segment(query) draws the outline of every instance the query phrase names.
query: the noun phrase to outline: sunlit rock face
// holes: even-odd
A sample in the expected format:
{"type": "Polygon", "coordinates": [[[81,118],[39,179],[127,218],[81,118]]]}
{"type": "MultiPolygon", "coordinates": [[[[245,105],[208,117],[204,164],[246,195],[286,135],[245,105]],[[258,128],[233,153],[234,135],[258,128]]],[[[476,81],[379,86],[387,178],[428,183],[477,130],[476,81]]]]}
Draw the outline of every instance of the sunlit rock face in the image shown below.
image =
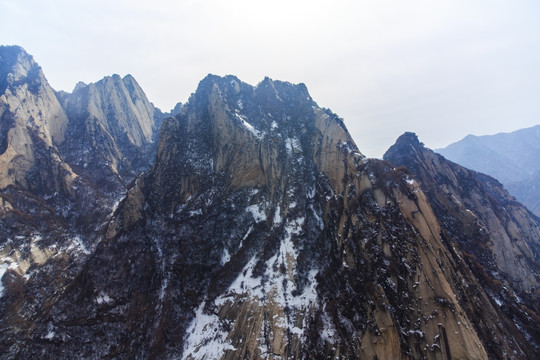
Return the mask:
{"type": "MultiPolygon", "coordinates": [[[[493,261],[477,261],[460,247],[466,242],[454,236],[420,179],[384,161],[366,159],[357,148],[339,117],[316,104],[303,84],[296,85],[267,78],[254,87],[234,77],[208,75],[188,101],[174,111],[180,113],[163,121],[131,77],[111,77],[89,85],[79,84],[72,94],[56,94],[60,101],[50,98],[61,119],[47,130],[37,127],[49,154],[54,154],[67,169],[55,184],[66,191],[51,192],[51,184],[32,188],[34,176],[56,168],[57,162],[36,162],[0,192],[0,259],[0,358],[64,358],[249,359],[536,359],[538,338],[534,308],[527,308],[532,287],[514,292],[513,278],[504,278],[494,252],[479,251],[493,261]]],[[[18,120],[2,121],[2,134],[8,134],[18,120]]]]}
{"type": "Polygon", "coordinates": [[[124,184],[134,178],[138,167],[133,167],[124,172],[107,173],[105,165],[99,162],[110,149],[122,149],[121,161],[149,169],[155,148],[152,144],[160,114],[151,107],[132,77],[122,79],[123,92],[129,96],[114,96],[115,90],[111,80],[101,87],[102,95],[107,101],[93,102],[91,119],[96,120],[99,113],[107,113],[109,117],[99,123],[100,136],[94,136],[90,147],[87,138],[81,138],[73,129],[84,123],[92,123],[89,119],[75,116],[77,112],[71,109],[66,113],[59,100],[67,101],[68,94],[57,95],[47,81],[40,67],[24,49],[16,46],[0,47],[0,334],[1,357],[13,358],[35,327],[36,320],[46,316],[49,308],[56,302],[78,274],[93,251],[107,222],[107,217],[126,190],[124,184]],[[135,151],[122,145],[119,137],[113,138],[103,130],[121,121],[123,114],[137,114],[124,120],[141,131],[141,136],[132,135],[135,151]],[[89,168],[83,168],[77,158],[81,153],[94,160],[89,168]]]}
{"type": "Polygon", "coordinates": [[[68,120],[53,91],[45,78],[41,69],[33,59],[22,48],[15,46],[1,46],[0,51],[0,188],[4,188],[10,185],[20,185],[24,187],[39,190],[43,187],[50,187],[56,191],[65,190],[75,177],[70,168],[59,159],[56,147],[64,142],[68,120]],[[47,176],[32,176],[31,172],[42,162],[48,162],[50,166],[45,169],[47,176]]]}
{"type": "Polygon", "coordinates": [[[156,141],[163,114],[150,103],[142,89],[131,75],[122,77],[114,75],[88,85],[79,83],[71,94],[60,92],[59,97],[70,121],[67,130],[68,138],[78,140],[64,143],[60,148],[66,160],[84,176],[108,191],[112,191],[123,188],[125,183],[131,181],[138,173],[149,169],[155,155],[156,141]]]}
{"type": "MultiPolygon", "coordinates": [[[[384,159],[397,166],[405,166],[425,193],[440,223],[444,234],[453,241],[464,259],[491,298],[510,316],[524,334],[533,339],[532,343],[538,345],[538,318],[540,298],[540,231],[537,218],[521,204],[514,200],[498,181],[488,176],[463,167],[426,148],[413,133],[404,133],[384,155],[384,159]]],[[[493,338],[493,332],[484,334],[486,339],[493,338]]]]}

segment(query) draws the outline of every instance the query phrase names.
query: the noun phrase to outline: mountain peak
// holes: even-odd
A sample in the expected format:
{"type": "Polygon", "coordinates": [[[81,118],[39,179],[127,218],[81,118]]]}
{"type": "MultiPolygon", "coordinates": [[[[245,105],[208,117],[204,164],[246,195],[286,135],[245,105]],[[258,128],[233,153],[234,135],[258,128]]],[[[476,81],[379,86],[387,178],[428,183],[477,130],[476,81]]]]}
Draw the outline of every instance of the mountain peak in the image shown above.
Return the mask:
{"type": "Polygon", "coordinates": [[[418,137],[416,133],[412,132],[405,132],[397,139],[395,145],[411,145],[415,147],[422,148],[424,148],[424,143],[420,142],[418,137]]]}
{"type": "Polygon", "coordinates": [[[383,159],[390,162],[395,162],[395,159],[408,158],[417,158],[423,152],[427,150],[422,142],[420,142],[417,135],[413,132],[405,132],[396,140],[395,144],[391,146],[383,156],[383,159]],[[394,161],[390,161],[391,158],[394,161]]]}
{"type": "Polygon", "coordinates": [[[0,94],[4,93],[7,88],[17,86],[23,83],[28,83],[29,89],[35,93],[37,92],[41,84],[46,81],[39,65],[34,61],[33,57],[26,52],[21,46],[0,46],[0,94]]]}

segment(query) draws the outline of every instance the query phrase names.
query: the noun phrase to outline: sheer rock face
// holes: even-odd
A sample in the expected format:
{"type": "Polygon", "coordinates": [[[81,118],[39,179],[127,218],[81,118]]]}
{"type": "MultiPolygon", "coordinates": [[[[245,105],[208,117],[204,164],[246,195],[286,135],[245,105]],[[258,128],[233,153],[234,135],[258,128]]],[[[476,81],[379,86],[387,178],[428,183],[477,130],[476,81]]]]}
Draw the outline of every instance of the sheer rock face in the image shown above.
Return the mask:
{"type": "Polygon", "coordinates": [[[534,350],[524,337],[490,299],[441,228],[422,190],[402,171],[393,169],[385,162],[363,158],[340,119],[329,111],[319,108],[303,86],[266,79],[254,88],[233,77],[207,76],[177,117],[164,120],[155,163],[150,172],[138,177],[110,221],[103,239],[81,273],[60,299],[44,313],[17,354],[27,358],[45,351],[61,357],[75,352],[82,357],[221,359],[297,358],[400,359],[422,358],[441,359],[534,358],[534,350]]]}
{"type": "Polygon", "coordinates": [[[67,132],[69,137],[79,139],[77,142],[66,142],[61,149],[67,161],[76,166],[80,173],[109,189],[119,187],[114,181],[128,182],[138,173],[149,168],[155,152],[155,140],[161,121],[161,113],[148,100],[142,89],[130,74],[122,78],[117,74],[88,85],[79,83],[71,94],[60,93],[59,96],[70,120],[67,132]]]}
{"type": "MultiPolygon", "coordinates": [[[[125,193],[124,181],[129,182],[135,175],[129,176],[122,172],[122,181],[106,178],[105,164],[101,162],[112,148],[118,156],[118,163],[151,166],[152,138],[156,132],[152,126],[158,126],[152,117],[156,113],[134,80],[129,76],[121,80],[123,98],[114,91],[115,79],[107,78],[98,95],[109,99],[100,102],[92,98],[93,123],[77,116],[77,110],[68,116],[42,73],[41,69],[21,47],[0,47],[0,350],[0,358],[12,358],[26,338],[35,329],[36,321],[59,299],[90,257],[110,213],[119,197],[125,193]],[[111,128],[119,129],[122,121],[125,127],[120,130],[128,133],[125,142],[142,151],[130,154],[121,141],[123,134],[114,133],[111,128]],[[75,130],[86,126],[95,130],[96,135],[84,137],[75,130]],[[81,153],[94,161],[89,168],[83,168],[78,160],[81,153]],[[107,113],[107,122],[97,120],[103,113],[107,113]],[[119,137],[112,139],[108,130],[119,137]],[[137,156],[144,160],[137,164],[137,156]],[[120,116],[134,113],[132,117],[120,116]]],[[[38,342],[47,339],[47,334],[38,334],[38,342]]],[[[69,94],[59,96],[68,103],[69,94]]]]}
{"type": "Polygon", "coordinates": [[[526,291],[536,291],[540,284],[540,268],[538,264],[540,257],[540,230],[533,214],[509,195],[500,183],[489,176],[464,168],[425,148],[418,140],[414,134],[405,133],[383,157],[397,166],[407,166],[419,181],[431,200],[437,214],[447,229],[463,247],[467,251],[476,255],[483,261],[483,266],[492,271],[500,270],[515,288],[526,291]]]}
{"type": "Polygon", "coordinates": [[[39,190],[50,185],[52,191],[60,191],[60,187],[69,190],[69,186],[76,177],[68,166],[59,157],[56,147],[64,142],[68,120],[66,115],[56,98],[55,94],[45,78],[40,67],[34,61],[22,48],[14,46],[1,46],[0,51],[0,188],[4,188],[10,185],[20,185],[26,188],[32,188],[39,190]],[[53,166],[44,171],[53,173],[38,177],[29,178],[31,171],[41,162],[46,162],[53,166]],[[53,184],[44,184],[44,182],[53,182],[53,184]]]}
{"type": "MultiPolygon", "coordinates": [[[[506,319],[518,326],[520,332],[526,335],[528,340],[536,350],[529,350],[538,353],[540,336],[538,325],[540,309],[539,287],[540,275],[539,255],[540,231],[537,218],[507,193],[499,182],[488,176],[462,167],[424,147],[414,133],[404,133],[384,155],[384,159],[397,166],[406,166],[424,191],[442,227],[443,235],[456,242],[459,252],[489,296],[495,301],[500,309],[499,315],[489,315],[490,319],[486,318],[486,309],[470,307],[468,313],[474,313],[480,323],[489,323],[495,318],[506,319]]],[[[476,326],[484,343],[489,343],[495,337],[496,330],[485,331],[484,326],[476,326]]],[[[501,342],[497,340],[491,347],[500,347],[501,342]]]]}

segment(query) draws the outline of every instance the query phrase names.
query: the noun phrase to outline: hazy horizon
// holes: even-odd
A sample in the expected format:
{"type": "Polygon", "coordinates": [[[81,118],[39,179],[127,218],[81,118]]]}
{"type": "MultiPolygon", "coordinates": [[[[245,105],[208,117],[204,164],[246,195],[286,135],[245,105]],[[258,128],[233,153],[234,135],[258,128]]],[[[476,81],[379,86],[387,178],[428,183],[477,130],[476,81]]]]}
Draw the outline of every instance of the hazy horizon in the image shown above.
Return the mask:
{"type": "Polygon", "coordinates": [[[119,0],[112,2],[101,0],[81,3],[64,0],[52,0],[48,2],[5,0],[0,4],[0,33],[3,45],[20,45],[35,57],[54,89],[71,91],[79,80],[89,84],[116,73],[133,75],[153,103],[163,111],[168,111],[178,102],[185,102],[207,73],[235,76],[254,86],[266,76],[279,80],[305,84],[316,102],[342,117],[361,151],[367,156],[378,157],[405,131],[413,131],[430,148],[441,148],[470,134],[487,135],[530,127],[540,123],[540,40],[540,3],[533,1],[506,2],[502,1],[388,1],[375,3],[364,1],[275,1],[271,3],[242,0],[223,2],[213,0],[187,1],[157,0],[153,2],[119,0]]]}

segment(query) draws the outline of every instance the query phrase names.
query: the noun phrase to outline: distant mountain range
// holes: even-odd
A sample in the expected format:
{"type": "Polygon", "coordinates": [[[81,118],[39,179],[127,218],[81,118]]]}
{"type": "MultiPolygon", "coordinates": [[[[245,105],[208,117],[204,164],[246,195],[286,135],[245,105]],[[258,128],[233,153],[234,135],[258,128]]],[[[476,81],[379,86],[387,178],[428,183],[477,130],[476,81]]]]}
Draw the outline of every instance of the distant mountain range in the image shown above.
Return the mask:
{"type": "Polygon", "coordinates": [[[494,135],[477,136],[471,135],[442,149],[434,150],[448,159],[463,166],[492,176],[501,182],[516,199],[524,204],[536,215],[540,217],[540,124],[536,126],[507,133],[502,133],[494,135]]]}

